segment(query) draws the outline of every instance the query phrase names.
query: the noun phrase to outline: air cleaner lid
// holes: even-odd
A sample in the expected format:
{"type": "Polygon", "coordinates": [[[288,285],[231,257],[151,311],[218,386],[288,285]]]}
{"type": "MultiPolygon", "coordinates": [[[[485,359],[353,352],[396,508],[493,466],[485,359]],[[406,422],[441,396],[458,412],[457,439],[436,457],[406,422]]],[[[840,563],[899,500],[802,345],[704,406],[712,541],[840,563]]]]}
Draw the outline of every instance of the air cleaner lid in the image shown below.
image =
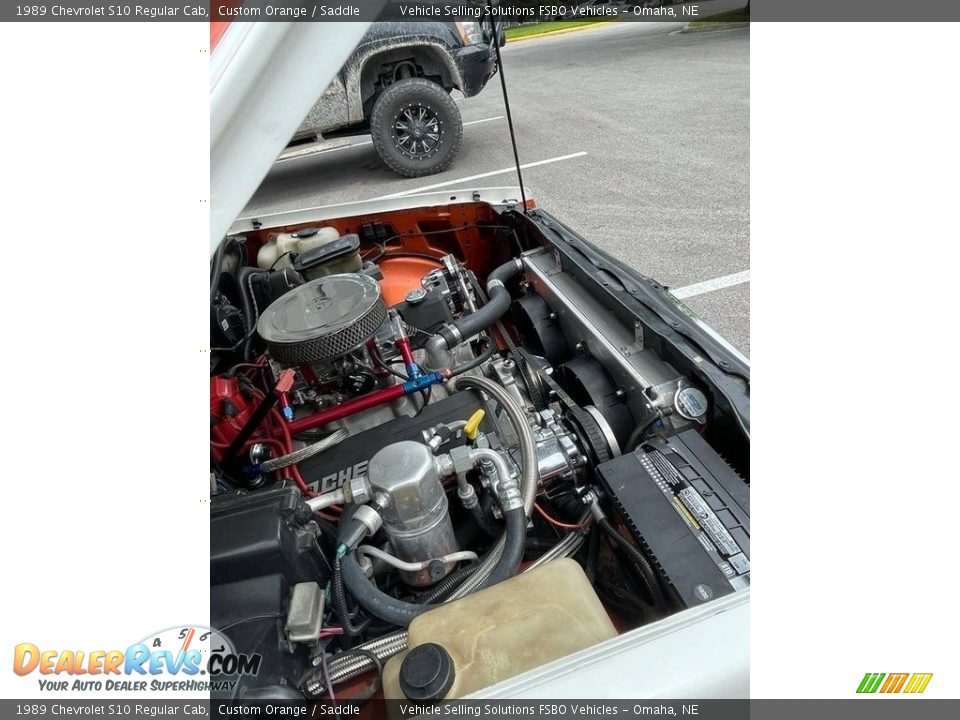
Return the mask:
{"type": "Polygon", "coordinates": [[[338,357],[358,347],[374,334],[386,317],[386,309],[382,301],[379,284],[372,278],[361,273],[332,275],[305,283],[280,297],[262,313],[257,326],[258,333],[267,344],[277,361],[292,363],[309,363],[338,357]]]}

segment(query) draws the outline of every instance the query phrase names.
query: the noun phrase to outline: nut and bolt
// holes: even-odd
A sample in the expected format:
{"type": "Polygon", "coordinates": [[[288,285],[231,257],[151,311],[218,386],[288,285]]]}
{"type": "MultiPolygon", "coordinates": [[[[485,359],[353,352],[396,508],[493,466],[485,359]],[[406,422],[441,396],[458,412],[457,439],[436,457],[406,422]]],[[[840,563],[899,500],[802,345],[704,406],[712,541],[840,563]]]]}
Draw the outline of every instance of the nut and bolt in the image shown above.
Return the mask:
{"type": "Polygon", "coordinates": [[[264,444],[260,443],[256,443],[249,449],[249,455],[250,459],[253,464],[258,464],[270,458],[270,453],[269,448],[264,444]]]}
{"type": "Polygon", "coordinates": [[[344,493],[348,501],[361,505],[366,504],[372,499],[372,487],[366,475],[350,479],[344,486],[344,493]]]}
{"type": "Polygon", "coordinates": [[[429,563],[428,571],[431,578],[436,581],[441,579],[445,574],[445,564],[439,560],[434,559],[429,563]]]}

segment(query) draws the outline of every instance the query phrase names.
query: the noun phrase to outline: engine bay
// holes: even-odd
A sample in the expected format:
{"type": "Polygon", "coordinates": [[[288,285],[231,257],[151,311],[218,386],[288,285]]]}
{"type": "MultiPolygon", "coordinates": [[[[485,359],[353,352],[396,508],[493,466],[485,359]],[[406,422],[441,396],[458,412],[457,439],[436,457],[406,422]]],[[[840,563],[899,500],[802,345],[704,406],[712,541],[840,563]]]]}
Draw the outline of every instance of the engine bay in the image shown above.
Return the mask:
{"type": "Polygon", "coordinates": [[[471,201],[345,217],[254,221],[226,238],[213,257],[211,272],[211,621],[240,651],[262,655],[259,674],[241,678],[231,696],[240,699],[406,699],[425,702],[460,697],[682,611],[749,588],[749,377],[681,317],[653,301],[667,290],[640,276],[631,276],[545,212],[471,201]]]}

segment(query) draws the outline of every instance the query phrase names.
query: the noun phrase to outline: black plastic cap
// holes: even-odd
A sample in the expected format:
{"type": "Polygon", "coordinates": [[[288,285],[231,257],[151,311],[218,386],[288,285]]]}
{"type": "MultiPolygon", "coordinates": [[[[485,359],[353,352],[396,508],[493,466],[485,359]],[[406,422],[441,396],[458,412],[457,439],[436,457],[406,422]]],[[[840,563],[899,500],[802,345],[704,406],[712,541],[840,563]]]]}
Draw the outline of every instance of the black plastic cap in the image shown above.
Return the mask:
{"type": "Polygon", "coordinates": [[[301,272],[357,252],[360,246],[359,236],[355,234],[348,234],[325,244],[315,247],[300,254],[293,260],[294,269],[301,272]]]}
{"type": "Polygon", "coordinates": [[[442,699],[452,686],[455,678],[455,671],[453,659],[443,646],[433,643],[425,643],[411,649],[402,662],[399,677],[399,683],[402,691],[407,698],[414,701],[436,701],[442,699]]]}

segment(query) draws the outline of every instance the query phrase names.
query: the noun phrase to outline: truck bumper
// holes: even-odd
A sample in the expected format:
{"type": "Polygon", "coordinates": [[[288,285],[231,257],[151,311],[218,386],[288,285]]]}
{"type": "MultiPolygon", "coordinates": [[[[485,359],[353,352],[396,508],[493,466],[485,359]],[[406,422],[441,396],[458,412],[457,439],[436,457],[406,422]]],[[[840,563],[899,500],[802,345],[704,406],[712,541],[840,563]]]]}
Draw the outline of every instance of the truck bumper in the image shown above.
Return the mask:
{"type": "Polygon", "coordinates": [[[488,81],[495,73],[497,68],[495,55],[491,47],[485,44],[480,44],[464,47],[454,51],[455,59],[460,70],[463,83],[461,90],[465,96],[469,97],[478,94],[484,87],[488,81]]]}

